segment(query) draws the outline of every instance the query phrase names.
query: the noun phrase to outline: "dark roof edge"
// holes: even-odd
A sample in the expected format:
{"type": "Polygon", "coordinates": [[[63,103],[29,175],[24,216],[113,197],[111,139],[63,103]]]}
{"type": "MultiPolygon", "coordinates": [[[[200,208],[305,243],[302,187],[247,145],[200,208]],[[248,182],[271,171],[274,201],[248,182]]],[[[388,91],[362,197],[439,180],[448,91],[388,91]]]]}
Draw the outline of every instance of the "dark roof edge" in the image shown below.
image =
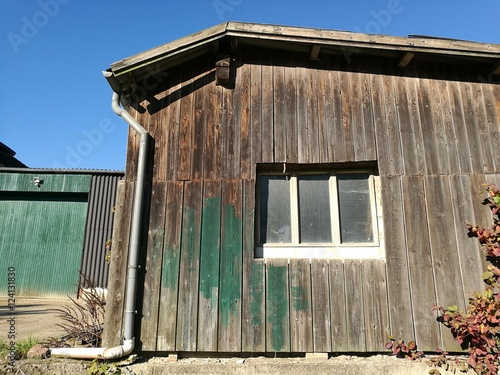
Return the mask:
{"type": "Polygon", "coordinates": [[[0,152],[2,152],[12,157],[16,155],[16,152],[6,145],[4,143],[0,142],[0,152]]]}
{"type": "Polygon", "coordinates": [[[0,172],[19,173],[34,173],[57,174],[76,174],[108,175],[118,175],[122,176],[126,173],[124,171],[110,170],[86,169],[66,169],[34,168],[27,168],[5,167],[0,167],[0,172]]]}

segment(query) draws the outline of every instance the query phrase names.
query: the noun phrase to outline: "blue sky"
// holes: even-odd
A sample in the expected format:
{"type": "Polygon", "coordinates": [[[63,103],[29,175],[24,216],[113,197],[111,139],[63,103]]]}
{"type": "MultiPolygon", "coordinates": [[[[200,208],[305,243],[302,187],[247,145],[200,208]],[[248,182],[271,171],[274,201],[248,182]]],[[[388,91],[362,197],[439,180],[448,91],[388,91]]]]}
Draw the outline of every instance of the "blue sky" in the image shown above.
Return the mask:
{"type": "Polygon", "coordinates": [[[0,126],[0,141],[16,151],[18,158],[32,168],[54,168],[124,169],[125,163],[127,126],[110,109],[111,90],[101,73],[113,62],[226,21],[239,21],[309,27],[404,36],[415,34],[461,39],[500,44],[500,2],[496,0],[481,1],[444,0],[440,1],[420,0],[321,1],[221,0],[162,1],[100,0],[0,0],[0,108],[2,115],[0,126]]]}

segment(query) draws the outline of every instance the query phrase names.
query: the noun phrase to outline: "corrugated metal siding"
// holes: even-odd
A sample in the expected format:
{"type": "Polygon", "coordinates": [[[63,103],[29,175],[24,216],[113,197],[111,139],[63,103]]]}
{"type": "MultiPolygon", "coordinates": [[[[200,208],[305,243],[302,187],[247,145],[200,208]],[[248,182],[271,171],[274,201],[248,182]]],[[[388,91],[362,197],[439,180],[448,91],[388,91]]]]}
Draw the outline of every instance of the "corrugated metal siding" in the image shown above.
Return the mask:
{"type": "Polygon", "coordinates": [[[112,232],[114,217],[113,207],[115,206],[116,193],[118,182],[122,177],[117,175],[94,175],[92,178],[89,198],[82,257],[81,264],[81,272],[92,282],[95,287],[101,287],[106,288],[108,283],[108,277],[109,265],[105,260],[105,256],[107,251],[105,247],[106,242],[112,238],[112,232]]]}
{"type": "MultiPolygon", "coordinates": [[[[84,226],[87,208],[87,196],[90,186],[91,176],[51,174],[39,176],[45,182],[38,188],[33,183],[34,174],[28,173],[0,173],[0,280],[7,280],[7,271],[9,267],[16,267],[16,296],[33,297],[63,298],[69,295],[75,296],[78,282],[78,271],[84,234],[84,226]]],[[[7,287],[6,283],[0,283],[0,293],[6,295],[7,287]]]]}

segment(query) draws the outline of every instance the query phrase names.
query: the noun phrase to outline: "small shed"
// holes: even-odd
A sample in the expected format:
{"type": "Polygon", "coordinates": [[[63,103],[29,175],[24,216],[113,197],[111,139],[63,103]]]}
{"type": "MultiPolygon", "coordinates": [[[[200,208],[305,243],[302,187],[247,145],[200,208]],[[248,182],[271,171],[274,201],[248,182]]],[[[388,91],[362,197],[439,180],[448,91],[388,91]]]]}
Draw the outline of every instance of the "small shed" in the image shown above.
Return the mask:
{"type": "MultiPolygon", "coordinates": [[[[481,183],[500,182],[500,85],[500,45],[417,36],[407,38],[283,26],[228,22],[114,63],[106,73],[112,89],[121,96],[121,102],[150,135],[145,212],[142,219],[141,260],[135,335],[138,350],[171,353],[233,353],[382,352],[389,334],[406,340],[415,339],[422,350],[459,350],[450,333],[436,322],[436,314],[430,311],[434,304],[464,306],[473,291],[482,288],[483,261],[475,241],[466,237],[465,221],[488,224],[489,214],[482,204],[481,183]]],[[[116,244],[106,335],[110,345],[120,341],[128,244],[139,141],[137,134],[129,133],[124,192],[114,240],[116,244]]]]}
{"type": "MultiPolygon", "coordinates": [[[[80,271],[96,287],[107,288],[108,272],[109,266],[105,259],[106,251],[106,241],[111,239],[114,216],[113,211],[118,183],[124,172],[104,171],[13,168],[0,168],[0,277],[6,281],[8,275],[15,274],[15,278],[9,291],[15,290],[15,297],[59,298],[76,297],[81,280],[80,271]]],[[[0,294],[7,295],[8,283],[0,283],[0,294]]]]}

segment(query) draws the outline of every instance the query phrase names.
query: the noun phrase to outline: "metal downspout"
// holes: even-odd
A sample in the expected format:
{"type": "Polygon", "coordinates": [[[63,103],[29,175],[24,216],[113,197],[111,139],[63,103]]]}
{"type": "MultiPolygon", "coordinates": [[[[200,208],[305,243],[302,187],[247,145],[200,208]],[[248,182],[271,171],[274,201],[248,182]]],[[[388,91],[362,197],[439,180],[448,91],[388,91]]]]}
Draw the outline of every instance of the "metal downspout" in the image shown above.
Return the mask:
{"type": "Polygon", "coordinates": [[[115,113],[126,121],[140,136],[140,140],[138,160],[135,190],[131,223],[131,229],[129,253],[125,300],[124,325],[124,339],[123,344],[114,347],[102,348],[50,348],[51,355],[58,356],[63,356],[73,358],[94,359],[98,358],[107,359],[113,359],[120,358],[129,354],[133,351],[135,343],[134,332],[134,325],[136,310],[136,291],[139,261],[141,220],[142,214],[143,200],[147,160],[147,148],[148,132],[124,109],[120,106],[118,93],[114,92],[112,99],[112,108],[115,113]]]}

